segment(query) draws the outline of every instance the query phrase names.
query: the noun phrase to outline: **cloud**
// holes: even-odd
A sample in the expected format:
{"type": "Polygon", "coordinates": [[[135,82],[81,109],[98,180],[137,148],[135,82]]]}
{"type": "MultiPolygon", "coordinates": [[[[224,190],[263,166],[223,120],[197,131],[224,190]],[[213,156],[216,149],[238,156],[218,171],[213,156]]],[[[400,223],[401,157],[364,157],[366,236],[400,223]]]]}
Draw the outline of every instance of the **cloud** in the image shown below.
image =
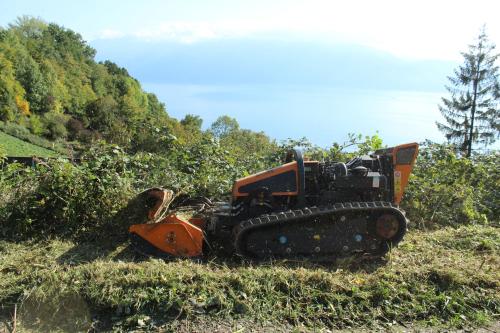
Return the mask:
{"type": "Polygon", "coordinates": [[[118,30],[110,29],[105,29],[100,32],[98,39],[114,39],[124,37],[127,35],[123,32],[118,30]]]}
{"type": "Polygon", "coordinates": [[[258,2],[253,11],[245,12],[250,8],[223,8],[228,11],[216,17],[208,15],[209,19],[191,18],[180,20],[151,21],[138,27],[127,27],[127,31],[107,29],[101,32],[100,38],[132,37],[150,41],[174,41],[182,43],[194,43],[208,40],[234,38],[255,38],[264,39],[275,38],[283,40],[312,40],[327,43],[351,43],[379,49],[404,58],[425,59],[440,59],[455,60],[460,59],[460,54],[478,33],[481,26],[486,22],[491,39],[500,45],[500,23],[495,16],[500,10],[500,2],[485,0],[476,0],[478,4],[472,9],[459,1],[448,1],[421,0],[417,2],[411,2],[391,0],[377,1],[343,1],[311,0],[284,2],[280,4],[266,5],[258,2]]]}
{"type": "Polygon", "coordinates": [[[151,40],[172,40],[184,43],[193,43],[198,41],[217,38],[221,37],[224,31],[217,31],[215,26],[207,22],[191,22],[176,21],[172,22],[163,22],[156,26],[152,27],[144,27],[133,33],[131,35],[140,39],[151,40]]]}
{"type": "Polygon", "coordinates": [[[218,21],[178,21],[162,22],[154,26],[144,27],[128,35],[143,39],[153,41],[169,40],[178,41],[184,43],[192,43],[207,40],[227,38],[239,38],[252,37],[258,35],[269,34],[293,32],[287,25],[280,25],[279,22],[273,22],[258,20],[222,20],[218,21]]]}

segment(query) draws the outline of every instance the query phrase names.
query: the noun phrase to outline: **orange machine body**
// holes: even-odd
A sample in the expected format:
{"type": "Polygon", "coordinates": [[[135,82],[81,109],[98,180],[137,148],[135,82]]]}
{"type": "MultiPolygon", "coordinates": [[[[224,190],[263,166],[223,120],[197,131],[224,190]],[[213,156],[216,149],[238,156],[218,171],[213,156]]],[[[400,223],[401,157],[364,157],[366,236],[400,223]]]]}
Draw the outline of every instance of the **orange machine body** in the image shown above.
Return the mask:
{"type": "Polygon", "coordinates": [[[129,232],[136,234],[157,248],[172,255],[182,257],[194,257],[201,256],[202,252],[204,236],[203,233],[204,223],[204,219],[191,219],[187,221],[182,219],[175,215],[170,215],[156,223],[136,224],[129,227],[129,232]]]}
{"type": "Polygon", "coordinates": [[[299,194],[297,186],[298,182],[298,163],[295,161],[283,165],[236,180],[233,186],[232,193],[233,198],[248,196],[251,190],[247,190],[247,188],[254,187],[255,184],[264,183],[269,180],[279,178],[282,183],[281,189],[272,193],[274,196],[291,196],[299,194]]]}
{"type": "MultiPolygon", "coordinates": [[[[300,188],[300,173],[299,164],[296,160],[285,164],[281,166],[264,171],[236,180],[232,189],[232,194],[233,200],[240,198],[249,196],[252,190],[264,186],[273,189],[272,196],[298,196],[300,188]]],[[[393,190],[394,192],[393,201],[396,205],[400,203],[406,187],[408,183],[410,175],[418,153],[418,143],[409,143],[390,148],[378,150],[375,154],[392,156],[393,166],[394,171],[393,176],[393,190]]],[[[303,161],[306,170],[320,162],[317,161],[303,161]]]]}
{"type": "Polygon", "coordinates": [[[405,189],[408,183],[411,172],[418,154],[418,143],[410,143],[408,144],[400,145],[393,148],[392,153],[393,162],[394,168],[394,203],[398,205],[401,201],[405,189]]]}

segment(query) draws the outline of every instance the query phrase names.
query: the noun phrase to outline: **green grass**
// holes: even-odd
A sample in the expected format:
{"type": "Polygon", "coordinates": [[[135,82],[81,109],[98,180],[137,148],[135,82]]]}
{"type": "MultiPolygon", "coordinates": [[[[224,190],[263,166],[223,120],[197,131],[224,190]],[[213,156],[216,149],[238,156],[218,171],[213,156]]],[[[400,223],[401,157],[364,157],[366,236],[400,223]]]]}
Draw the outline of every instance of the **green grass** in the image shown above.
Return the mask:
{"type": "Polygon", "coordinates": [[[7,156],[24,157],[34,156],[41,157],[55,157],[60,155],[55,152],[45,148],[24,141],[0,131],[0,145],[5,152],[7,156]]]}
{"type": "Polygon", "coordinates": [[[427,232],[411,231],[401,246],[384,259],[373,261],[345,260],[334,265],[322,266],[309,263],[285,262],[253,263],[213,258],[202,262],[187,260],[164,261],[138,257],[125,243],[115,244],[73,243],[61,240],[17,243],[0,240],[0,301],[4,324],[8,327],[14,304],[18,304],[18,327],[34,330],[86,331],[92,325],[100,330],[166,330],[203,331],[220,327],[242,327],[244,332],[253,329],[257,323],[266,323],[267,327],[288,331],[296,329],[388,328],[395,325],[399,327],[446,327],[457,328],[482,326],[500,318],[500,258],[500,228],[473,226],[427,232]]]}

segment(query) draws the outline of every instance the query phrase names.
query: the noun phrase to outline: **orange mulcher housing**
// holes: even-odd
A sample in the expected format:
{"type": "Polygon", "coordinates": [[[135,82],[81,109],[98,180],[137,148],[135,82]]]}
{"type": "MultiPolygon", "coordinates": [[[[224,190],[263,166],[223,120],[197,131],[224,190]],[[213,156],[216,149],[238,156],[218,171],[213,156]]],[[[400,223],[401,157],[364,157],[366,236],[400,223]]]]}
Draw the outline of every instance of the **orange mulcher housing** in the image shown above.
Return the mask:
{"type": "Polygon", "coordinates": [[[406,230],[406,219],[397,206],[401,201],[418,152],[418,144],[410,143],[375,151],[370,155],[357,157],[346,163],[334,162],[304,161],[299,150],[293,150],[289,152],[283,165],[234,181],[231,203],[212,209],[212,215],[204,219],[199,218],[183,219],[173,214],[160,218],[160,214],[172,197],[171,192],[159,188],[146,192],[150,199],[150,209],[148,213],[148,223],[132,225],[128,231],[157,251],[179,257],[194,257],[203,255],[203,246],[205,242],[225,244],[225,248],[249,256],[275,256],[284,257],[297,253],[307,257],[324,253],[331,255],[349,248],[345,253],[370,252],[370,247],[385,248],[397,245],[406,230]],[[328,238],[331,245],[320,243],[328,238]],[[315,233],[314,228],[318,228],[324,234],[315,233]],[[324,220],[341,222],[316,222],[324,220]],[[322,213],[310,213],[319,209],[322,213]]]}

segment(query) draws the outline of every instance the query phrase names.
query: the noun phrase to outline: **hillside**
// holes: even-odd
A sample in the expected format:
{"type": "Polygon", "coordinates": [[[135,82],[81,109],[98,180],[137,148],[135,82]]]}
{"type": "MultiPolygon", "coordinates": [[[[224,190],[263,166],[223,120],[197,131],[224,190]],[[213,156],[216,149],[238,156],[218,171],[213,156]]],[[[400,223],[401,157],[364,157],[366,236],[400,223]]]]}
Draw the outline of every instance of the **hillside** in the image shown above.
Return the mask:
{"type": "MultiPolygon", "coordinates": [[[[0,149],[0,161],[7,155],[49,155],[42,147],[54,146],[61,155],[78,150],[79,164],[63,159],[50,159],[33,167],[0,163],[0,331],[162,331],[201,332],[217,330],[222,332],[311,331],[341,329],[481,328],[499,321],[500,311],[500,260],[500,192],[499,152],[493,151],[464,158],[457,154],[457,147],[423,141],[400,207],[410,221],[408,232],[400,245],[383,258],[350,257],[323,265],[300,261],[250,261],[206,248],[202,258],[165,260],[144,257],[133,249],[128,238],[128,227],[144,219],[134,202],[138,194],[151,187],[169,188],[176,194],[169,213],[193,198],[228,202],[234,180],[282,164],[286,151],[299,146],[308,160],[345,162],[384,147],[381,136],[349,134],[345,142],[336,142],[327,148],[318,147],[304,138],[277,143],[264,133],[241,129],[236,119],[222,115],[204,131],[201,118],[192,114],[179,121],[168,116],[165,106],[153,95],[143,91],[138,81],[113,62],[96,63],[94,50],[76,32],[37,19],[23,18],[0,31],[0,149]]],[[[356,193],[363,202],[365,193],[356,193]]]]}
{"type": "MultiPolygon", "coordinates": [[[[167,153],[174,140],[177,144],[189,145],[199,141],[209,133],[202,133],[202,118],[189,114],[180,120],[170,117],[164,104],[153,94],[144,91],[138,81],[129,75],[127,70],[110,61],[95,62],[96,51],[78,33],[55,24],[29,17],[21,17],[7,27],[0,29],[0,122],[15,130],[6,133],[24,140],[31,134],[34,142],[39,137],[57,144],[63,142],[60,152],[70,148],[72,155],[84,152],[94,143],[100,141],[118,145],[133,153],[140,152],[167,153]]],[[[222,117],[213,124],[221,134],[229,129],[233,132],[231,141],[238,140],[238,145],[246,149],[235,149],[243,156],[249,151],[266,153],[278,147],[266,134],[240,129],[235,120],[228,117],[222,117]]]]}
{"type": "Polygon", "coordinates": [[[55,157],[59,155],[55,152],[42,147],[37,146],[9,135],[1,131],[0,132],[0,147],[3,148],[4,152],[7,156],[24,157],[34,156],[41,157],[55,157]]]}
{"type": "Polygon", "coordinates": [[[0,121],[16,123],[26,127],[32,133],[52,140],[61,139],[75,140],[86,143],[103,138],[110,142],[134,149],[149,149],[151,142],[158,142],[156,133],[160,130],[165,134],[171,133],[182,139],[185,133],[181,124],[176,120],[169,117],[164,104],[160,103],[155,95],[143,91],[139,82],[128,74],[127,70],[109,61],[98,63],[94,60],[96,51],[87,44],[79,34],[58,25],[29,17],[23,17],[5,28],[0,28],[0,109],[0,121]]]}
{"type": "Polygon", "coordinates": [[[203,261],[179,260],[169,262],[137,256],[125,243],[75,243],[63,240],[47,241],[34,248],[31,242],[13,243],[6,240],[0,242],[0,303],[6,306],[21,302],[18,311],[19,327],[71,331],[87,331],[90,326],[98,331],[116,330],[204,332],[217,330],[224,332],[280,331],[361,328],[387,330],[394,326],[402,328],[449,327],[471,328],[483,325],[496,316],[500,307],[499,258],[500,231],[490,227],[463,227],[457,229],[447,228],[432,232],[412,231],[402,246],[393,251],[388,258],[376,261],[349,260],[333,265],[316,265],[305,262],[267,262],[258,264],[220,258],[209,258],[203,261]]]}

